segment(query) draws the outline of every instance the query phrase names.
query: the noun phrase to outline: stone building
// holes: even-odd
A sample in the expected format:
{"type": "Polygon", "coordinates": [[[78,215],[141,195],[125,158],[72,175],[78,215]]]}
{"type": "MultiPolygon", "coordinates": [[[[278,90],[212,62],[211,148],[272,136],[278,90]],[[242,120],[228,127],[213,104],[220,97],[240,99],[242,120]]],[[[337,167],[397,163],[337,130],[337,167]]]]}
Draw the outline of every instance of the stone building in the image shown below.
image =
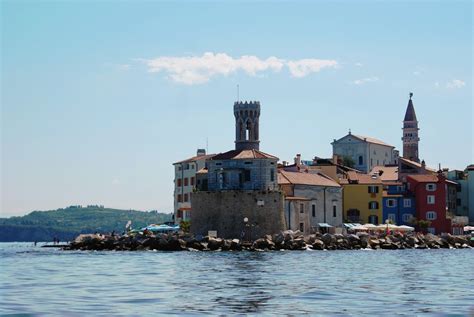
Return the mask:
{"type": "Polygon", "coordinates": [[[277,180],[277,166],[278,158],[259,150],[259,128],[260,102],[235,102],[234,106],[235,126],[235,149],[213,156],[208,162],[207,171],[202,170],[200,178],[207,176],[207,191],[202,186],[193,195],[193,218],[191,224],[191,231],[195,234],[205,235],[210,231],[217,231],[218,236],[228,238],[238,238],[248,231],[254,237],[277,232],[285,228],[285,221],[283,215],[283,195],[279,190],[277,180]]]}
{"type": "Polygon", "coordinates": [[[206,161],[214,155],[207,155],[205,149],[198,149],[196,156],[174,163],[175,175],[174,180],[174,211],[173,215],[175,223],[178,224],[183,220],[190,220],[191,216],[191,195],[197,184],[196,177],[197,172],[206,167],[206,161]]]}
{"type": "Polygon", "coordinates": [[[380,165],[386,165],[395,164],[398,155],[393,146],[374,138],[352,134],[350,130],[347,135],[337,140],[336,139],[331,143],[333,147],[333,155],[336,155],[342,158],[346,157],[351,158],[354,163],[353,167],[360,171],[367,173],[375,166],[380,165]]]}

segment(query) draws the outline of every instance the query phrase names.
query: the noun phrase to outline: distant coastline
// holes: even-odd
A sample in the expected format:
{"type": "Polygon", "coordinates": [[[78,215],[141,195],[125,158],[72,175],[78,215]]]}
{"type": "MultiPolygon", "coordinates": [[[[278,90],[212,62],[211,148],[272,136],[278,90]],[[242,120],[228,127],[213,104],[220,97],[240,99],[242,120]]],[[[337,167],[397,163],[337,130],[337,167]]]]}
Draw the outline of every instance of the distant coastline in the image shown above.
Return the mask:
{"type": "Polygon", "coordinates": [[[24,216],[4,218],[0,218],[0,242],[20,242],[51,241],[55,238],[61,241],[70,241],[80,234],[94,232],[109,233],[113,231],[120,233],[125,230],[125,226],[130,220],[133,227],[141,227],[153,223],[163,223],[171,220],[173,215],[156,211],[125,210],[109,208],[97,205],[91,205],[87,206],[71,206],[55,210],[43,211],[34,211],[24,216]]]}

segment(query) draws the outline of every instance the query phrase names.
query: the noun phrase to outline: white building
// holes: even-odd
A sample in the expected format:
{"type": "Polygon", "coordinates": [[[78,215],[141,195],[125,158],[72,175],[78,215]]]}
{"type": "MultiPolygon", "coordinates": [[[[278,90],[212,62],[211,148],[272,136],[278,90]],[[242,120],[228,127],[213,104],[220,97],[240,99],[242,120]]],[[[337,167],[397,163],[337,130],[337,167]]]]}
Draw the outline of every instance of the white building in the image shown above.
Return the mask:
{"type": "Polygon", "coordinates": [[[347,135],[337,140],[336,139],[331,143],[333,147],[333,154],[343,158],[347,157],[351,158],[354,163],[354,168],[367,173],[375,166],[397,164],[398,151],[394,150],[394,146],[388,144],[382,141],[372,138],[353,134],[349,131],[347,135]]]}
{"type": "Polygon", "coordinates": [[[196,156],[187,159],[173,164],[175,169],[174,190],[174,220],[177,225],[183,220],[190,220],[191,216],[191,199],[192,193],[197,184],[196,179],[196,173],[200,170],[206,167],[206,161],[214,155],[206,155],[206,151],[203,149],[198,149],[196,156]]]}
{"type": "Polygon", "coordinates": [[[299,230],[304,233],[307,234],[317,231],[327,230],[328,225],[334,227],[341,227],[343,218],[342,215],[342,187],[336,182],[329,177],[319,172],[306,170],[298,172],[294,171],[286,171],[283,166],[278,172],[278,180],[280,188],[285,194],[285,216],[287,228],[293,230],[299,230]]]}

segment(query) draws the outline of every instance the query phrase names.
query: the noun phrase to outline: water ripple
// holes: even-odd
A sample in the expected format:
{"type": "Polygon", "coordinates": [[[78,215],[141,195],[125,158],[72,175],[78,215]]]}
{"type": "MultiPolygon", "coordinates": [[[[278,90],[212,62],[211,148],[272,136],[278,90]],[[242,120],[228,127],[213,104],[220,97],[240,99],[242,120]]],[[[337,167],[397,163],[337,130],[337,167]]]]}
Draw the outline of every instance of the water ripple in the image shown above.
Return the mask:
{"type": "Polygon", "coordinates": [[[359,315],[384,315],[411,316],[416,315],[455,316],[466,315],[473,312],[474,292],[474,250],[409,250],[391,251],[273,252],[176,252],[68,252],[51,249],[43,249],[22,243],[1,243],[0,248],[1,264],[0,281],[0,315],[19,314],[26,316],[32,315],[81,316],[87,314],[101,316],[138,316],[162,314],[173,315],[330,315],[338,316],[359,315]]]}

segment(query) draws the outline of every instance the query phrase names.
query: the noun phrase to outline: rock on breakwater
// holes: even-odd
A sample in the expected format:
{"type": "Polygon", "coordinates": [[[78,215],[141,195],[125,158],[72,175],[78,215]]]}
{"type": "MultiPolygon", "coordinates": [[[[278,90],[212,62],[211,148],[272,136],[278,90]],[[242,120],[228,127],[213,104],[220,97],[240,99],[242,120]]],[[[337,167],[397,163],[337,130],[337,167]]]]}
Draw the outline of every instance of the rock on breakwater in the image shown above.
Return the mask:
{"type": "Polygon", "coordinates": [[[406,235],[399,234],[375,236],[366,233],[348,234],[318,234],[304,235],[300,232],[287,230],[274,235],[267,235],[254,241],[244,241],[237,239],[225,239],[209,237],[198,238],[192,235],[183,233],[163,234],[143,234],[116,236],[89,234],[81,234],[63,250],[108,250],[125,251],[148,250],[171,251],[239,251],[244,250],[253,251],[276,250],[338,250],[371,249],[386,249],[390,250],[407,249],[473,248],[474,240],[469,236],[454,236],[449,234],[439,235],[415,233],[406,235]]]}

